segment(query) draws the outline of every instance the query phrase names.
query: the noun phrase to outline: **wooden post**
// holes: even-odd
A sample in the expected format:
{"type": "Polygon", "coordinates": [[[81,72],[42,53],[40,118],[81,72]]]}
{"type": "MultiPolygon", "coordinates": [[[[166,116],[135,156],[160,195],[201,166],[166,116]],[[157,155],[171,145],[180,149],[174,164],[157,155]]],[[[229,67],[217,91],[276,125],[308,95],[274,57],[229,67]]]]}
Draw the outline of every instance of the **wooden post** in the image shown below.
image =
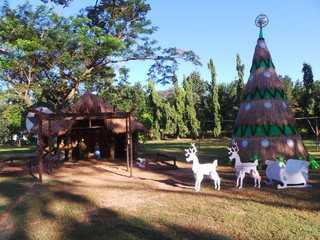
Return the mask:
{"type": "Polygon", "coordinates": [[[319,150],[319,136],[318,121],[318,117],[316,117],[316,138],[317,144],[316,149],[319,150]]]}
{"type": "Polygon", "coordinates": [[[128,122],[128,118],[127,115],[125,119],[126,121],[126,131],[125,135],[126,143],[126,151],[127,167],[127,171],[129,171],[129,164],[130,166],[129,160],[130,162],[129,157],[129,149],[128,134],[128,127],[129,129],[128,122]]]}
{"type": "Polygon", "coordinates": [[[129,152],[130,168],[130,177],[134,176],[133,175],[132,171],[133,167],[133,152],[132,139],[133,141],[132,136],[132,122],[131,113],[129,116],[129,141],[130,143],[129,148],[129,152]]]}
{"type": "Polygon", "coordinates": [[[52,161],[52,157],[51,153],[53,140],[52,142],[52,134],[51,136],[52,128],[51,122],[52,121],[48,120],[49,135],[48,146],[49,156],[48,154],[47,164],[49,165],[47,165],[49,169],[48,170],[51,175],[52,173],[53,164],[52,161]]]}
{"type": "Polygon", "coordinates": [[[39,122],[38,139],[38,159],[39,173],[39,177],[38,181],[41,182],[42,182],[43,168],[43,142],[42,125],[42,119],[43,118],[39,117],[39,122]]]}

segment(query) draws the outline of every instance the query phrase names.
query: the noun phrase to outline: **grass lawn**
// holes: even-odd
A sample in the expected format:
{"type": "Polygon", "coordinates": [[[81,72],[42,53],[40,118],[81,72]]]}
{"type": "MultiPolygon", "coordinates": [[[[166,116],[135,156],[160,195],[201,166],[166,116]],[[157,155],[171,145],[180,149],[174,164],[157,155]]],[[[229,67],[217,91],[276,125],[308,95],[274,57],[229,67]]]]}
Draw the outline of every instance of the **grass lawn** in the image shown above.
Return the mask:
{"type": "MultiPolygon", "coordinates": [[[[217,158],[219,162],[218,172],[221,178],[221,191],[214,190],[212,182],[208,179],[203,180],[201,192],[193,191],[194,182],[191,164],[185,162],[184,149],[190,147],[191,139],[146,142],[141,148],[139,152],[159,152],[178,157],[178,170],[153,169],[149,170],[135,167],[134,178],[129,178],[123,162],[105,165],[99,164],[74,163],[66,164],[53,175],[46,175],[43,183],[36,182],[34,178],[28,175],[10,176],[11,175],[0,176],[0,239],[117,239],[260,239],[319,239],[320,233],[320,169],[309,171],[311,188],[296,188],[279,190],[275,187],[262,184],[261,189],[254,189],[252,179],[245,177],[243,189],[235,189],[235,176],[233,168],[226,166],[228,140],[205,139],[196,141],[200,162],[210,162],[217,158]]],[[[305,141],[306,146],[319,163],[320,153],[313,141],[305,141]]],[[[10,149],[4,150],[0,146],[0,159],[3,159],[3,152],[10,155],[10,149]]],[[[32,153],[34,149],[25,150],[24,154],[32,153]]],[[[267,180],[261,170],[262,180],[267,180]]]]}
{"type": "Polygon", "coordinates": [[[36,146],[23,146],[19,147],[15,146],[8,146],[0,145],[0,160],[3,160],[10,157],[15,156],[21,156],[33,154],[36,154],[37,148],[36,146]]]}

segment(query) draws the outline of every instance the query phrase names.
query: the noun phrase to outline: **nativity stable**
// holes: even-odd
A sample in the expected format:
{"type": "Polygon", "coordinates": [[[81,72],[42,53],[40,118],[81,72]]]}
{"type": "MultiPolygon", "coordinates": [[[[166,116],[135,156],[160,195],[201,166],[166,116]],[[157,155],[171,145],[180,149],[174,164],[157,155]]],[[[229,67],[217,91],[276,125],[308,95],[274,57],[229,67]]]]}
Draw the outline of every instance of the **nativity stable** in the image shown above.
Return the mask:
{"type": "Polygon", "coordinates": [[[127,158],[127,162],[132,164],[132,160],[136,158],[138,150],[138,134],[147,132],[146,128],[138,121],[133,119],[134,108],[129,112],[124,112],[119,110],[115,107],[104,102],[97,96],[87,91],[83,96],[70,106],[61,110],[47,113],[35,109],[31,109],[35,116],[28,119],[35,124],[30,130],[30,135],[38,135],[39,157],[39,171],[43,171],[42,167],[43,159],[46,152],[51,152],[50,148],[57,146],[58,149],[62,144],[65,151],[65,157],[71,159],[77,160],[92,154],[96,151],[96,147],[99,146],[100,158],[127,158]],[[82,146],[85,145],[85,156],[82,146]]]}

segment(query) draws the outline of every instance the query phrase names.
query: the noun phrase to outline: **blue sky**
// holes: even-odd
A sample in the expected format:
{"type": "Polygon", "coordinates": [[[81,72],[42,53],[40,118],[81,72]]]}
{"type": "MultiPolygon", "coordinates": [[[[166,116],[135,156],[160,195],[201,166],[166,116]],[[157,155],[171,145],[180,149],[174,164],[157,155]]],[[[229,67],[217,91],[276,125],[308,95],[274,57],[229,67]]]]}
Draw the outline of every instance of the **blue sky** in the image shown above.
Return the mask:
{"type": "MultiPolygon", "coordinates": [[[[255,26],[254,20],[261,12],[269,17],[269,24],[264,29],[264,37],[270,52],[278,74],[287,75],[294,81],[298,79],[302,80],[303,76],[301,71],[304,60],[312,66],[314,80],[320,80],[320,0],[271,0],[265,1],[239,0],[226,0],[222,1],[214,0],[147,0],[151,7],[148,17],[159,29],[153,36],[163,48],[170,47],[175,47],[193,51],[200,56],[203,66],[199,67],[189,63],[180,62],[178,76],[181,82],[184,74],[188,76],[192,71],[199,71],[204,80],[211,81],[207,64],[212,57],[216,68],[218,83],[229,83],[237,77],[236,66],[236,53],[240,54],[242,62],[245,66],[245,83],[248,78],[255,46],[259,33],[259,28],[255,26]]],[[[139,81],[144,85],[147,79],[146,72],[151,63],[146,62],[127,64],[131,68],[129,82],[133,83],[139,81]]],[[[77,12],[79,8],[95,3],[95,0],[74,0],[66,11],[64,15],[77,12]]],[[[22,0],[10,0],[10,5],[14,6],[22,0]]],[[[31,0],[32,4],[38,5],[41,0],[31,0]]],[[[165,89],[171,86],[158,86],[158,89],[165,89]]]]}

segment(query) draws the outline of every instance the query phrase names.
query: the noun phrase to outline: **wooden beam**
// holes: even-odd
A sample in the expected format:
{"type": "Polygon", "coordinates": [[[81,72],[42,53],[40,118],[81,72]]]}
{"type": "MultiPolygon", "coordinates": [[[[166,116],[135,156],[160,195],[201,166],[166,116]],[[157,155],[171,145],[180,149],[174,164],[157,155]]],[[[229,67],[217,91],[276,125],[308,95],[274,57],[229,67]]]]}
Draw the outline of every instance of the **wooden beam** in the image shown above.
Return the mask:
{"type": "Polygon", "coordinates": [[[42,182],[43,166],[43,142],[42,125],[42,119],[39,119],[39,123],[38,138],[38,157],[39,173],[39,177],[38,181],[41,182],[42,182]]]}
{"type": "Polygon", "coordinates": [[[82,130],[83,129],[98,129],[106,127],[104,126],[93,126],[89,127],[72,127],[72,129],[82,130]]]}

